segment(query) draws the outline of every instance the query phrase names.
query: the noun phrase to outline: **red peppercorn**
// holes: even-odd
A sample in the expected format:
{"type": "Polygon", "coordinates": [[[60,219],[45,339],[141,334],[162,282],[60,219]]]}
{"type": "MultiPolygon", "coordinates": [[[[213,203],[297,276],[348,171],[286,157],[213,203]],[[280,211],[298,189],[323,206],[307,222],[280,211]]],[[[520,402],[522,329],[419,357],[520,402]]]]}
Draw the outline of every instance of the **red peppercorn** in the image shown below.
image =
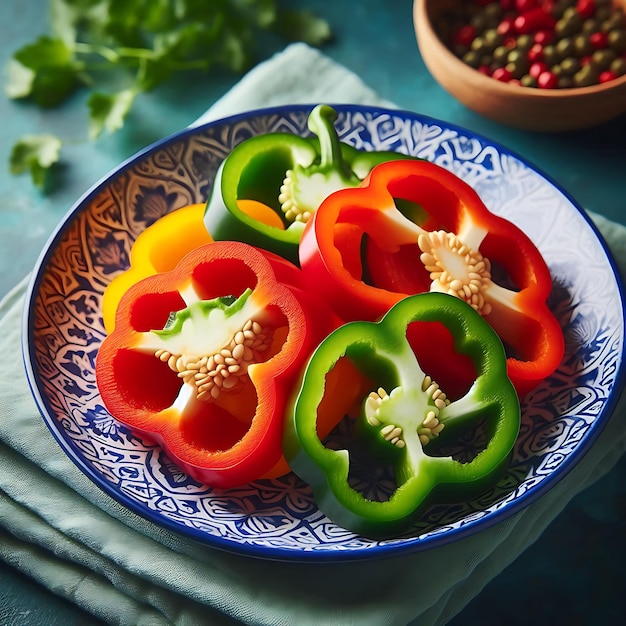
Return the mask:
{"type": "Polygon", "coordinates": [[[579,61],[581,67],[584,66],[589,65],[592,61],[592,57],[589,55],[584,55],[586,56],[582,56],[579,61]]]}
{"type": "Polygon", "coordinates": [[[541,73],[537,78],[537,87],[544,89],[553,89],[558,87],[558,77],[551,71],[548,70],[541,73]]]}
{"type": "Polygon", "coordinates": [[[474,39],[476,35],[476,29],[471,25],[465,25],[461,27],[454,33],[453,38],[454,43],[464,46],[469,46],[474,39]]]}
{"type": "Polygon", "coordinates": [[[531,64],[527,73],[534,78],[538,78],[541,74],[549,70],[549,66],[545,62],[541,61],[538,61],[531,64]]]}
{"type": "Polygon", "coordinates": [[[595,50],[607,48],[608,44],[608,38],[607,33],[601,31],[592,33],[589,37],[589,41],[595,50]]]}
{"type": "Polygon", "coordinates": [[[515,9],[520,13],[525,13],[533,9],[538,8],[539,4],[538,0],[515,0],[515,9]]]}
{"type": "Polygon", "coordinates": [[[544,46],[540,44],[535,43],[530,48],[527,53],[527,58],[529,62],[533,63],[533,62],[542,60],[543,56],[544,46]]]}
{"type": "Polygon", "coordinates": [[[554,41],[555,35],[553,30],[539,30],[534,35],[534,42],[543,46],[550,44],[554,41]]]}
{"type": "Polygon", "coordinates": [[[510,16],[505,16],[500,22],[496,28],[498,34],[504,37],[511,35],[515,33],[514,22],[514,17],[510,16]]]}
{"type": "Polygon", "coordinates": [[[501,8],[505,11],[509,11],[513,9],[515,5],[515,4],[514,0],[500,0],[500,4],[501,8]]]}
{"type": "Polygon", "coordinates": [[[477,69],[477,71],[487,76],[491,76],[491,70],[489,66],[487,65],[480,65],[477,69]]]}
{"type": "Polygon", "coordinates": [[[598,79],[599,83],[603,83],[608,82],[615,79],[617,76],[614,72],[610,70],[606,70],[606,71],[601,72],[598,79]]]}
{"type": "Polygon", "coordinates": [[[584,19],[588,19],[592,17],[595,13],[596,7],[595,0],[578,0],[576,4],[576,10],[584,19]]]}
{"type": "Polygon", "coordinates": [[[494,70],[491,77],[502,82],[509,82],[513,78],[513,74],[505,67],[499,67],[494,70]]]}
{"type": "Polygon", "coordinates": [[[522,34],[531,34],[541,30],[553,30],[556,23],[556,21],[554,17],[540,8],[536,8],[517,16],[514,21],[514,26],[517,31],[522,34]]]}

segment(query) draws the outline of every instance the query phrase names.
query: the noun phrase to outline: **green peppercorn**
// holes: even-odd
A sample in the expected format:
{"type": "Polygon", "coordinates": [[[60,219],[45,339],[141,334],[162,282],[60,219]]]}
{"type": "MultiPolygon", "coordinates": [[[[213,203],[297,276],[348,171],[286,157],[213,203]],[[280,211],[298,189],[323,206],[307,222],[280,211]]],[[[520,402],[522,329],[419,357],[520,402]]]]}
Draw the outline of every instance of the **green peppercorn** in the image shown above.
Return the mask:
{"type": "Polygon", "coordinates": [[[569,0],[557,0],[554,4],[551,11],[551,15],[557,19],[561,18],[566,10],[570,5],[569,0]]]}
{"type": "Polygon", "coordinates": [[[476,36],[472,41],[470,46],[471,50],[476,52],[480,54],[483,54],[488,51],[488,47],[486,45],[484,39],[480,36],[476,36]]]}
{"type": "Polygon", "coordinates": [[[597,6],[595,15],[596,19],[602,22],[611,19],[613,12],[613,7],[607,4],[598,6],[597,6]]]}
{"type": "Polygon", "coordinates": [[[545,46],[543,50],[543,54],[544,60],[548,65],[553,65],[559,62],[559,56],[554,45],[550,44],[545,46]]]}
{"type": "Polygon", "coordinates": [[[563,13],[563,17],[556,22],[554,31],[557,39],[564,37],[572,36],[580,32],[583,22],[583,18],[574,8],[572,13],[569,8],[563,13]]]}
{"type": "Polygon", "coordinates": [[[572,6],[571,2],[570,5],[566,7],[563,13],[563,18],[568,19],[573,18],[576,14],[577,16],[578,12],[575,5],[575,1],[572,6]]]}
{"type": "Polygon", "coordinates": [[[528,74],[525,74],[525,75],[521,77],[520,82],[522,86],[527,87],[537,87],[537,82],[536,78],[528,74]]]}
{"type": "Polygon", "coordinates": [[[598,70],[602,71],[608,68],[617,55],[613,50],[607,48],[595,51],[591,56],[592,62],[598,70]]]}
{"type": "Polygon", "coordinates": [[[600,24],[598,20],[594,18],[587,18],[583,23],[581,29],[581,33],[584,34],[589,35],[596,32],[600,29],[600,24]]]}
{"type": "Polygon", "coordinates": [[[588,36],[586,35],[578,35],[574,37],[574,52],[580,57],[585,56],[592,53],[593,49],[593,46],[588,36]]]}
{"type": "Polygon", "coordinates": [[[495,21],[496,25],[498,23],[501,17],[502,13],[502,8],[498,2],[492,2],[484,7],[484,13],[486,17],[489,21],[495,21]]]}
{"type": "Polygon", "coordinates": [[[510,62],[505,65],[505,67],[511,74],[515,78],[519,79],[528,72],[529,66],[528,62],[524,60],[520,60],[517,62],[510,62]]]}
{"type": "Polygon", "coordinates": [[[626,74],[626,58],[619,57],[614,59],[610,66],[610,70],[615,73],[616,76],[621,76],[626,74]]]}
{"type": "Polygon", "coordinates": [[[509,50],[507,57],[508,62],[516,63],[527,58],[525,52],[516,48],[509,50]]]}
{"type": "Polygon", "coordinates": [[[483,11],[484,27],[486,29],[495,29],[498,25],[500,21],[499,17],[491,15],[488,11],[483,11]]]}
{"type": "Polygon", "coordinates": [[[598,72],[596,68],[591,64],[587,64],[580,69],[573,77],[574,84],[576,87],[580,87],[589,86],[598,82],[598,72]]]}
{"type": "Polygon", "coordinates": [[[574,81],[574,79],[570,76],[560,76],[558,82],[558,88],[563,89],[573,88],[575,86],[574,81]]]}
{"type": "Polygon", "coordinates": [[[610,20],[606,20],[602,22],[599,25],[598,31],[604,32],[607,33],[613,29],[613,25],[611,21],[610,20]]]}
{"type": "Polygon", "coordinates": [[[492,28],[485,31],[483,35],[484,41],[489,50],[493,50],[500,45],[501,45],[503,41],[503,37],[498,33],[496,29],[492,28]]]}
{"type": "Polygon", "coordinates": [[[505,46],[499,46],[494,49],[493,54],[493,59],[494,63],[503,65],[507,61],[507,57],[509,53],[509,49],[505,46]]]}
{"type": "Polygon", "coordinates": [[[487,21],[482,13],[477,13],[471,18],[470,23],[476,30],[477,33],[482,33],[486,29],[487,25],[487,21]]]}
{"type": "Polygon", "coordinates": [[[561,72],[562,76],[567,76],[572,77],[580,68],[580,61],[575,57],[571,56],[562,60],[560,64],[561,72]]]}
{"type": "Polygon", "coordinates": [[[518,36],[516,40],[516,48],[522,51],[526,51],[527,52],[534,43],[534,38],[532,35],[524,34],[518,36]]]}
{"type": "Polygon", "coordinates": [[[571,56],[574,52],[575,47],[574,40],[569,37],[565,37],[556,42],[555,47],[557,55],[561,59],[571,56]]]}
{"type": "Polygon", "coordinates": [[[626,30],[620,29],[614,29],[609,31],[607,36],[609,45],[611,49],[618,53],[626,52],[626,30]]]}
{"type": "Polygon", "coordinates": [[[481,60],[481,55],[477,52],[472,50],[463,55],[462,61],[473,68],[479,68],[481,60]]]}
{"type": "Polygon", "coordinates": [[[563,74],[563,70],[561,65],[559,64],[553,65],[555,66],[550,67],[550,71],[558,78],[559,78],[564,75],[563,74]]]}

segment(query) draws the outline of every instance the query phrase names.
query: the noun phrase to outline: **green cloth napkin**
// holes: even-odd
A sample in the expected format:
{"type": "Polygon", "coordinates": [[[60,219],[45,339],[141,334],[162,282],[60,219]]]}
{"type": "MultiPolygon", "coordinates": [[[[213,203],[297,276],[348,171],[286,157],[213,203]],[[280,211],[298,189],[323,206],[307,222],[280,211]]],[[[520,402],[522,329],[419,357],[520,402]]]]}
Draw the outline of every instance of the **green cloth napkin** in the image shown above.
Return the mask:
{"type": "MultiPolygon", "coordinates": [[[[20,340],[25,279],[0,302],[0,470],[0,558],[96,616],[114,624],[169,624],[192,625],[240,623],[281,625],[302,624],[443,624],[457,614],[485,585],[530,545],[573,497],[611,469],[625,450],[626,440],[626,411],[622,402],[598,440],[577,466],[546,495],[514,516],[485,531],[452,544],[419,553],[366,562],[323,564],[284,563],[248,558],[205,547],[155,525],[130,512],[100,490],[66,457],[44,424],[30,394],[21,359],[20,340]]],[[[210,109],[201,121],[272,104],[323,101],[386,104],[353,74],[304,44],[296,44],[251,71],[242,81],[210,109]]],[[[620,263],[620,271],[626,275],[626,228],[594,215],[596,223],[620,263]]]]}

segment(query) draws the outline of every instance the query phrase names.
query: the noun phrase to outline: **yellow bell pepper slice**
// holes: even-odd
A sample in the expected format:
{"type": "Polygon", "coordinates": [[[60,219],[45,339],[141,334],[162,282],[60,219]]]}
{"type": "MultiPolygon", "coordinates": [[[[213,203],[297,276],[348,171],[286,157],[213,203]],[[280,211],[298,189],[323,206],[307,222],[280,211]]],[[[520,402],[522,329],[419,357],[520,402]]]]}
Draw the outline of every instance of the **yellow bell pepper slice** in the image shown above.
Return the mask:
{"type": "Polygon", "coordinates": [[[162,217],[140,234],[135,241],[130,252],[130,265],[129,269],[115,277],[105,290],[103,297],[102,308],[103,321],[105,329],[109,334],[114,330],[116,312],[122,296],[132,285],[149,276],[173,270],[181,259],[189,252],[202,245],[213,242],[213,239],[204,226],[203,219],[205,203],[189,205],[178,209],[162,217]]]}

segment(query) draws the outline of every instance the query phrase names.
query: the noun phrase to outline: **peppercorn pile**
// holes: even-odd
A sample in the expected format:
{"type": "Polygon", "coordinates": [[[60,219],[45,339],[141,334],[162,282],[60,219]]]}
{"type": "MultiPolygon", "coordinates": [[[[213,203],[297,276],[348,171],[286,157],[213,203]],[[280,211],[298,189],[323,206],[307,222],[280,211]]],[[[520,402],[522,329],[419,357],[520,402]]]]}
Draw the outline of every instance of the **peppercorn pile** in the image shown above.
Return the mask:
{"type": "Polygon", "coordinates": [[[447,22],[440,33],[441,38],[459,58],[482,73],[501,81],[524,86],[546,89],[583,87],[610,81],[626,74],[626,19],[623,8],[608,0],[474,0],[460,3],[455,13],[447,16],[447,22]]]}

